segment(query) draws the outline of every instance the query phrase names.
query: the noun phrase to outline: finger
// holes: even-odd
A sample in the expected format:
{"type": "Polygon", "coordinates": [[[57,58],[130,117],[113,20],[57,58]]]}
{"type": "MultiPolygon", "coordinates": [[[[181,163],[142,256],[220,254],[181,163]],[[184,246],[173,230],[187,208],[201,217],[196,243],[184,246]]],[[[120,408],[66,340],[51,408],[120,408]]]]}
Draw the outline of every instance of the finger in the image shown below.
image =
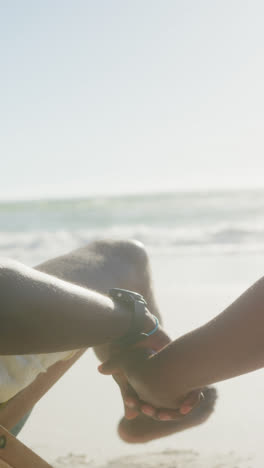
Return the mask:
{"type": "Polygon", "coordinates": [[[124,406],[124,415],[125,419],[130,420],[132,420],[138,417],[139,413],[139,411],[135,410],[133,410],[124,406]]]}
{"type": "Polygon", "coordinates": [[[139,410],[137,405],[136,404],[132,407],[129,407],[124,399],[123,398],[124,408],[124,415],[126,419],[131,420],[136,418],[139,414],[139,410]]]}
{"type": "Polygon", "coordinates": [[[125,355],[120,353],[117,355],[106,361],[102,363],[98,366],[98,371],[103,374],[106,375],[117,373],[119,373],[125,358],[125,356],[127,360],[131,354],[131,350],[128,350],[125,355]]]}
{"type": "Polygon", "coordinates": [[[163,409],[159,409],[161,410],[157,410],[156,414],[156,418],[161,421],[165,421],[176,420],[182,419],[183,417],[184,416],[179,413],[179,410],[163,409]]]}
{"type": "Polygon", "coordinates": [[[156,407],[155,409],[152,405],[145,403],[144,403],[140,405],[140,409],[143,414],[149,417],[154,418],[156,415],[156,407]]]}
{"type": "Polygon", "coordinates": [[[138,409],[134,409],[127,407],[124,403],[124,415],[125,419],[130,420],[135,419],[139,414],[139,413],[138,409]]]}
{"type": "Polygon", "coordinates": [[[128,366],[131,362],[134,365],[141,362],[143,358],[146,359],[152,355],[153,351],[149,349],[143,348],[135,348],[131,349],[124,349],[124,351],[121,355],[121,353],[107,361],[103,362],[102,364],[98,366],[98,371],[103,374],[107,375],[116,373],[120,371],[124,365],[128,366]]]}
{"type": "Polygon", "coordinates": [[[193,408],[197,406],[200,402],[203,397],[204,399],[204,397],[201,391],[199,391],[195,390],[195,391],[189,393],[181,405],[179,410],[182,415],[185,415],[191,412],[193,408]]]}
{"type": "Polygon", "coordinates": [[[131,396],[131,395],[126,392],[123,396],[124,396],[124,402],[127,407],[133,409],[138,409],[140,406],[139,399],[136,397],[131,396]]]}
{"type": "Polygon", "coordinates": [[[131,400],[129,405],[127,405],[127,403],[126,399],[130,400],[131,397],[128,396],[127,386],[127,382],[128,381],[124,382],[122,377],[119,375],[117,376],[113,376],[115,381],[116,381],[119,386],[123,402],[124,408],[124,415],[126,419],[135,419],[138,415],[139,414],[137,401],[134,397],[133,399],[133,404],[131,400]]]}
{"type": "Polygon", "coordinates": [[[137,417],[139,413],[138,407],[139,405],[139,400],[135,392],[129,384],[125,376],[121,373],[113,376],[114,379],[117,383],[120,389],[121,395],[123,400],[124,408],[124,415],[126,419],[133,419],[137,417]]]}
{"type": "Polygon", "coordinates": [[[125,418],[128,419],[135,419],[139,414],[139,400],[137,396],[134,396],[134,393],[130,391],[129,384],[124,390],[122,395],[124,404],[124,410],[125,418]]]}
{"type": "Polygon", "coordinates": [[[117,362],[116,359],[111,359],[107,361],[106,361],[98,366],[98,370],[101,374],[105,375],[109,375],[114,374],[120,372],[120,367],[117,362]]]}

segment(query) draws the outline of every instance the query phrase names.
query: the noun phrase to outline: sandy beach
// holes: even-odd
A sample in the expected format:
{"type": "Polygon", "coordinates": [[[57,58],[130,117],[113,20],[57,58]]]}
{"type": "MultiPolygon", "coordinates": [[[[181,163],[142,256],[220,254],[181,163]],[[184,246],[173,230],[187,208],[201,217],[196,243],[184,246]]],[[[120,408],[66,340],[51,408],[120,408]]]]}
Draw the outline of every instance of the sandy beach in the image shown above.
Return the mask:
{"type": "MultiPolygon", "coordinates": [[[[96,368],[98,363],[92,351],[88,351],[80,360],[38,404],[29,421],[21,433],[21,439],[57,468],[101,467],[162,468],[263,468],[262,453],[262,430],[264,410],[264,380],[262,371],[221,383],[217,387],[219,395],[215,411],[208,422],[198,427],[145,444],[128,444],[121,441],[116,432],[116,426],[122,415],[122,408],[119,394],[112,379],[98,374],[96,368]]],[[[165,324],[173,338],[203,323],[221,311],[262,274],[263,256],[251,255],[240,256],[236,255],[188,257],[165,256],[156,254],[152,259],[155,286],[159,303],[165,319],[165,324]]]]}
{"type": "Polygon", "coordinates": [[[168,450],[163,452],[151,453],[135,456],[128,456],[114,459],[103,465],[97,465],[92,462],[87,462],[86,456],[79,456],[69,455],[57,460],[54,465],[55,468],[61,468],[71,466],[75,468],[81,468],[85,467],[94,468],[165,468],[163,467],[172,468],[225,468],[223,467],[235,468],[239,467],[248,468],[252,466],[250,460],[243,460],[232,453],[227,455],[214,454],[210,456],[204,457],[197,453],[190,451],[178,451],[168,450]]]}

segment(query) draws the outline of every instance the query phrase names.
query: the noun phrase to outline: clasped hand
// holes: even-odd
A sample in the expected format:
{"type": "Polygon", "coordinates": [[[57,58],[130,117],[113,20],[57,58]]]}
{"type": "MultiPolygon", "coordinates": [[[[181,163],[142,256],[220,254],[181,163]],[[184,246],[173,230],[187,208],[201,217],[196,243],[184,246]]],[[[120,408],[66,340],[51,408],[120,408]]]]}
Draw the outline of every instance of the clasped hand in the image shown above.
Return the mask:
{"type": "MultiPolygon", "coordinates": [[[[110,359],[102,364],[98,368],[99,372],[106,375],[112,375],[119,386],[124,404],[125,417],[128,419],[133,419],[141,413],[154,419],[164,421],[181,419],[198,405],[203,396],[202,392],[199,390],[192,391],[185,395],[177,395],[175,390],[175,398],[167,398],[166,389],[161,392],[158,385],[154,385],[145,375],[145,370],[149,360],[153,354],[157,353],[172,341],[160,326],[156,333],[132,347],[124,349],[117,346],[112,346],[110,353],[110,359]]],[[[167,386],[169,386],[169,376],[167,386]]],[[[158,374],[155,378],[159,379],[158,374]]]]}

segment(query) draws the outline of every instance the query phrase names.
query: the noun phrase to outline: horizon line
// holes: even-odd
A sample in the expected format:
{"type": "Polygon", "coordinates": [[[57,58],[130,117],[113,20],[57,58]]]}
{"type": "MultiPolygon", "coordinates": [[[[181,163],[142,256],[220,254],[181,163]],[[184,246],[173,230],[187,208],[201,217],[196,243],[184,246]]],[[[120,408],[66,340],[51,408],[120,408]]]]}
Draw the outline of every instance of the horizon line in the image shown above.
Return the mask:
{"type": "Polygon", "coordinates": [[[70,194],[56,194],[35,196],[31,195],[18,198],[17,197],[3,198],[0,195],[0,203],[18,203],[29,202],[61,201],[80,200],[85,200],[97,198],[109,198],[107,199],[126,197],[133,198],[147,196],[161,196],[181,194],[199,194],[243,192],[259,192],[264,191],[264,186],[259,186],[255,187],[211,187],[203,188],[199,187],[169,190],[153,190],[133,192],[132,191],[111,193],[111,192],[106,193],[102,192],[94,193],[70,194]]]}

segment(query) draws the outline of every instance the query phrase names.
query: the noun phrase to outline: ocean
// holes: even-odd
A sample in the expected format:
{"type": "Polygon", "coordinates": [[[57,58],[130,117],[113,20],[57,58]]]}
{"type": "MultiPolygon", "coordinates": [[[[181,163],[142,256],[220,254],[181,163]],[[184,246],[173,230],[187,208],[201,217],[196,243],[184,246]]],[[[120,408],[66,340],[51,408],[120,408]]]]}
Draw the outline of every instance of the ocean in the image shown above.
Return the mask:
{"type": "Polygon", "coordinates": [[[152,253],[187,255],[195,255],[255,253],[264,251],[264,191],[224,191],[226,192],[154,194],[116,197],[94,197],[83,199],[26,201],[22,202],[0,202],[0,255],[16,259],[31,265],[36,264],[48,258],[84,245],[94,239],[103,238],[131,238],[141,240],[152,253]]]}

